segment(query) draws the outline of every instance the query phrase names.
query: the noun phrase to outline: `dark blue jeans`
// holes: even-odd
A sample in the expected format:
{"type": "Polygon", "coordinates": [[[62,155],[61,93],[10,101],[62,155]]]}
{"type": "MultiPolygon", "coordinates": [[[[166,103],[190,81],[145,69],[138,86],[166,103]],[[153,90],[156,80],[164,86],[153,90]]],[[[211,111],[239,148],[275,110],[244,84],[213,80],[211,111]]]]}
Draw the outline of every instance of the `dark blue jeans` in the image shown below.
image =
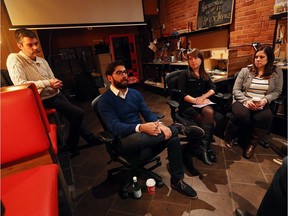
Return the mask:
{"type": "Polygon", "coordinates": [[[82,123],[84,115],[84,111],[80,108],[73,104],[61,93],[60,93],[55,96],[51,98],[46,99],[42,101],[44,107],[49,108],[54,108],[69,121],[69,133],[66,142],[70,151],[72,151],[72,152],[77,150],[77,146],[80,138],[80,134],[84,139],[88,138],[91,133],[82,123]]]}
{"type": "Polygon", "coordinates": [[[164,134],[162,133],[157,136],[153,136],[143,133],[134,133],[125,137],[120,138],[120,144],[119,148],[125,151],[132,152],[139,149],[140,150],[151,149],[152,152],[155,152],[160,149],[164,150],[167,146],[168,153],[168,157],[171,174],[171,178],[173,182],[177,182],[184,177],[184,173],[182,159],[182,150],[179,138],[178,137],[178,133],[177,129],[172,126],[169,126],[172,132],[172,135],[170,139],[166,140],[164,134]]]}

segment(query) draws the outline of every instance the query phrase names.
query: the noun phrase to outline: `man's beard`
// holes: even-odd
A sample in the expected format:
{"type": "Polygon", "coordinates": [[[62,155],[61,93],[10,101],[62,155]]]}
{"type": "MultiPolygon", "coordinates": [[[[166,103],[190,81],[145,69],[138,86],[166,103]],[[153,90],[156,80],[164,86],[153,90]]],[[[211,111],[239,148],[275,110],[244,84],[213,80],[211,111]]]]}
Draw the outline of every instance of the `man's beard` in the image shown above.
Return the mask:
{"type": "Polygon", "coordinates": [[[122,82],[118,82],[114,80],[114,82],[113,83],[116,88],[121,89],[126,89],[128,86],[128,80],[124,80],[126,81],[124,84],[123,80],[124,81],[123,79],[122,82]]]}

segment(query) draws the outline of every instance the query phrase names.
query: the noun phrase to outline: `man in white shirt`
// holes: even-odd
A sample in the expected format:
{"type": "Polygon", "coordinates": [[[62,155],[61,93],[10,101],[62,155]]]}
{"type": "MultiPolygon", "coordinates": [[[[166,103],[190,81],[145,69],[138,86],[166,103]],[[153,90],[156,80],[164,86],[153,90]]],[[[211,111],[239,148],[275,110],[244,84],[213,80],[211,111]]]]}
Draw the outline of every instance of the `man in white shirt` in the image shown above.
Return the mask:
{"type": "Polygon", "coordinates": [[[10,77],[14,85],[29,83],[34,83],[36,86],[41,97],[44,107],[49,108],[55,108],[60,113],[67,118],[70,124],[70,130],[66,141],[68,149],[72,156],[78,155],[79,153],[78,144],[80,135],[90,144],[101,144],[100,140],[82,124],[84,113],[82,109],[72,104],[60,91],[63,85],[62,81],[54,77],[54,75],[46,60],[38,56],[39,50],[39,43],[36,34],[32,31],[22,28],[15,31],[15,37],[18,46],[21,51],[18,53],[11,53],[7,59],[7,66],[10,77]]]}

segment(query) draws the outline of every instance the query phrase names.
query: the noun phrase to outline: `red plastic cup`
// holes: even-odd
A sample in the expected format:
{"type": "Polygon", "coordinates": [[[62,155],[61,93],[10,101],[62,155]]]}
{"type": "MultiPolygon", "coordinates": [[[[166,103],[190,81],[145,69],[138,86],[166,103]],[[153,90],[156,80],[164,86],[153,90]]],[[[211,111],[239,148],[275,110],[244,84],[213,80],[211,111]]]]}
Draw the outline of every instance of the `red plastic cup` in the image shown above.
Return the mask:
{"type": "Polygon", "coordinates": [[[152,178],[150,178],[146,180],[146,184],[148,193],[151,195],[155,194],[155,189],[156,189],[155,185],[156,183],[154,179],[152,178]]]}

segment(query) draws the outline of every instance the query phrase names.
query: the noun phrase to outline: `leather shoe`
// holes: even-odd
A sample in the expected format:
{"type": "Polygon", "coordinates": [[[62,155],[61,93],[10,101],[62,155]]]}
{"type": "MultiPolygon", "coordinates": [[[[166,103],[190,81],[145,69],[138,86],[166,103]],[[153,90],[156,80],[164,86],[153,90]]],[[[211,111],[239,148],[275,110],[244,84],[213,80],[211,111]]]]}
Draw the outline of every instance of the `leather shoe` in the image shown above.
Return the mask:
{"type": "Polygon", "coordinates": [[[188,197],[192,199],[194,199],[198,198],[196,191],[190,186],[181,179],[177,183],[173,183],[173,181],[171,181],[171,187],[180,193],[183,194],[188,197]]]}
{"type": "Polygon", "coordinates": [[[255,150],[255,146],[254,146],[250,144],[246,149],[245,154],[244,152],[244,157],[247,159],[251,159],[254,155],[255,150]]]}
{"type": "Polygon", "coordinates": [[[173,126],[177,129],[179,134],[185,135],[190,137],[193,138],[202,138],[205,134],[204,130],[201,127],[193,125],[189,126],[186,126],[182,124],[178,123],[174,123],[173,126]]]}
{"type": "Polygon", "coordinates": [[[207,151],[208,159],[212,162],[214,163],[217,162],[217,159],[215,151],[212,149],[208,149],[207,151]]]}
{"type": "Polygon", "coordinates": [[[238,216],[253,216],[253,215],[246,211],[240,208],[237,208],[235,211],[235,215],[238,216]]]}

